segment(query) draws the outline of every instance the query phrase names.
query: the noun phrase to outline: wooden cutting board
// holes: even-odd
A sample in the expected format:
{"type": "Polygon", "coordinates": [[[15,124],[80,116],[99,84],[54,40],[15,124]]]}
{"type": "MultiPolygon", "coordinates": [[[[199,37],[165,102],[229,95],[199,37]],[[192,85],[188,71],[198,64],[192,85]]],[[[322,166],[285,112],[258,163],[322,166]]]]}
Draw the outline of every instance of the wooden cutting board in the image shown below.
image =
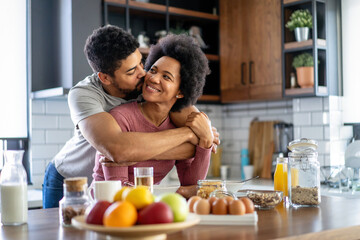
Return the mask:
{"type": "Polygon", "coordinates": [[[254,121],[250,123],[249,139],[248,146],[249,150],[249,154],[250,162],[254,167],[254,176],[259,176],[262,178],[266,178],[271,179],[271,173],[272,157],[274,150],[273,126],[276,121],[254,121]]]}

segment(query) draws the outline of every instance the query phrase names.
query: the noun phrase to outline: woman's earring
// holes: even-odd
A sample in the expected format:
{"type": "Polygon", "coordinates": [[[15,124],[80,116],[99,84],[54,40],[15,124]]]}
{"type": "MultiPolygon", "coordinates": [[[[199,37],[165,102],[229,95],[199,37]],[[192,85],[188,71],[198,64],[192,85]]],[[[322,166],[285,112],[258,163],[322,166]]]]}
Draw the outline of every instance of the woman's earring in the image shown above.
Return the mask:
{"type": "Polygon", "coordinates": [[[176,98],[179,98],[179,95],[176,95],[176,98]]]}

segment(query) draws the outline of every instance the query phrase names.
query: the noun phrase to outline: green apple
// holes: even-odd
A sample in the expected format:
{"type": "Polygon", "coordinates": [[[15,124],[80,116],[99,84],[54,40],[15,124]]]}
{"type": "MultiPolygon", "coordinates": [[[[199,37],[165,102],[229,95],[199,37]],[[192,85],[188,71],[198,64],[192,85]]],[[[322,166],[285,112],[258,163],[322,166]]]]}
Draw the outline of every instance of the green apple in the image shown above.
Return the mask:
{"type": "Polygon", "coordinates": [[[188,208],[186,200],[184,197],[177,193],[167,193],[160,196],[159,195],[158,201],[166,203],[171,209],[173,213],[174,217],[174,222],[182,222],[186,220],[188,213],[188,208]]]}

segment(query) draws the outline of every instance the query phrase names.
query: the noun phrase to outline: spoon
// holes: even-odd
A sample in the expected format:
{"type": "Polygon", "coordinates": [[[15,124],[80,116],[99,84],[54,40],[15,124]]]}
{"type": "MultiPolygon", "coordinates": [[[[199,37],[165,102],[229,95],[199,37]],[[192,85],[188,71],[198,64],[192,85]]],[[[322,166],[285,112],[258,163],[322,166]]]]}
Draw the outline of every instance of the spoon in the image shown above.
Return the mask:
{"type": "Polygon", "coordinates": [[[240,183],[242,183],[256,179],[260,178],[258,177],[260,176],[256,176],[254,177],[240,181],[240,183]]]}

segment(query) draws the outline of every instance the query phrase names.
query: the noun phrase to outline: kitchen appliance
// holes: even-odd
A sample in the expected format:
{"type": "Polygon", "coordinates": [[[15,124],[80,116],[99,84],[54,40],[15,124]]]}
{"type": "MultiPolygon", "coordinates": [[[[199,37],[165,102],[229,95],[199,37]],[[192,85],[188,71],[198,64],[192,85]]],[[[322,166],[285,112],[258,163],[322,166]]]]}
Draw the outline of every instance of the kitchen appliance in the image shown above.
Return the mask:
{"type": "Polygon", "coordinates": [[[293,141],[293,124],[289,123],[281,122],[279,122],[274,124],[273,129],[274,127],[274,152],[272,156],[272,163],[271,174],[273,179],[276,166],[276,162],[277,158],[287,157],[288,155],[289,150],[288,150],[287,146],[289,142],[293,141]]]}

